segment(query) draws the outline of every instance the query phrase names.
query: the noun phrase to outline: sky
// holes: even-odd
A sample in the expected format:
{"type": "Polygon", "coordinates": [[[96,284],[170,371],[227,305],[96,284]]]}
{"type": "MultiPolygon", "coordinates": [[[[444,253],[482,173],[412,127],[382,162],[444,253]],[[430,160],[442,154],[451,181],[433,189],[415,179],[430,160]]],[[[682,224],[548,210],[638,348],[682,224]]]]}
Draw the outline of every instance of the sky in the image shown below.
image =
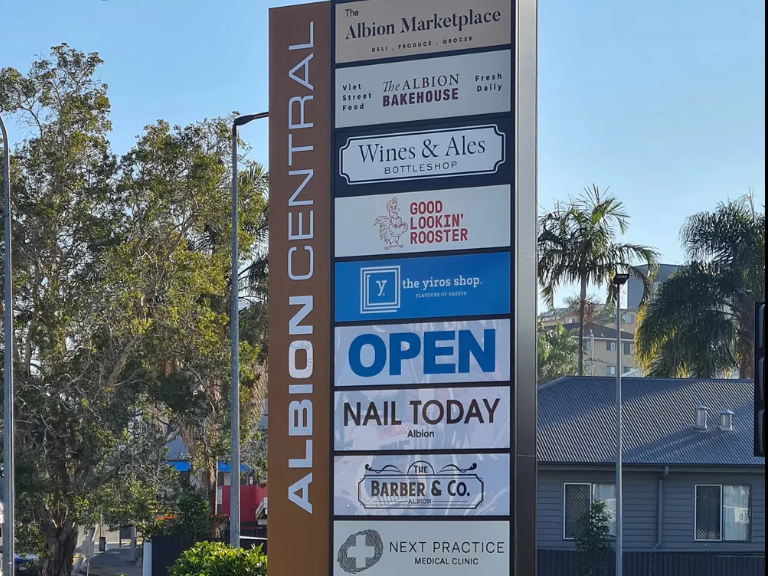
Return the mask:
{"type": "MultiPolygon", "coordinates": [[[[608,189],[624,202],[633,219],[625,241],[651,245],[660,251],[665,264],[685,261],[678,233],[686,217],[751,191],[762,206],[765,196],[765,0],[646,0],[640,3],[611,0],[539,0],[539,204],[548,209],[555,199],[567,199],[593,184],[608,189]]],[[[109,87],[113,127],[111,140],[115,153],[127,152],[144,126],[161,119],[182,125],[208,117],[268,110],[268,9],[277,5],[306,3],[294,0],[0,0],[0,67],[12,66],[26,72],[37,55],[46,55],[51,46],[64,42],[84,52],[97,51],[105,62],[98,75],[109,87]]],[[[268,121],[244,127],[242,137],[253,146],[250,158],[268,165],[268,121]]],[[[9,126],[12,140],[25,136],[20,126],[9,126]]]]}

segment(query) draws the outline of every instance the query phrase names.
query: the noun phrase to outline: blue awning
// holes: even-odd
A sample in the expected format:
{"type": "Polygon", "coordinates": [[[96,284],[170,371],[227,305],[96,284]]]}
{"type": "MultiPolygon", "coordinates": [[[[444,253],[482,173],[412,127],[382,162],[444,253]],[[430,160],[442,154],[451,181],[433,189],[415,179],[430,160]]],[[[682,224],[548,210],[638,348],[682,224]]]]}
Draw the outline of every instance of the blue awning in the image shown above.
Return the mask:
{"type": "Polygon", "coordinates": [[[180,472],[190,472],[190,465],[189,461],[178,460],[176,461],[169,461],[168,464],[176,470],[180,472]]]}
{"type": "MultiPolygon", "coordinates": [[[[218,471],[224,473],[230,473],[231,469],[231,463],[218,462],[218,471]]],[[[241,473],[246,473],[251,471],[251,468],[241,463],[241,473]]]]}

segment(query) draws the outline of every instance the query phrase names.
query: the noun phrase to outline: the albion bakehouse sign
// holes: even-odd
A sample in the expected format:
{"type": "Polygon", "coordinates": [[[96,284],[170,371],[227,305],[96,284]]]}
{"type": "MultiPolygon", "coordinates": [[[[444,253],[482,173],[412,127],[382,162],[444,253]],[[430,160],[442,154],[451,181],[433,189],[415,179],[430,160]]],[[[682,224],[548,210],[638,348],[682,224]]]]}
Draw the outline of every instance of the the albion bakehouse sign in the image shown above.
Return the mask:
{"type": "Polygon", "coordinates": [[[339,69],[336,71],[335,90],[336,128],[474,115],[480,113],[501,113],[510,111],[513,82],[511,75],[511,50],[501,50],[496,52],[465,54],[421,61],[409,61],[339,69]]]}
{"type": "Polygon", "coordinates": [[[343,63],[390,58],[511,44],[511,13],[514,5],[508,0],[430,0],[417,2],[413,0],[370,0],[339,5],[336,14],[336,62],[343,63]]]}

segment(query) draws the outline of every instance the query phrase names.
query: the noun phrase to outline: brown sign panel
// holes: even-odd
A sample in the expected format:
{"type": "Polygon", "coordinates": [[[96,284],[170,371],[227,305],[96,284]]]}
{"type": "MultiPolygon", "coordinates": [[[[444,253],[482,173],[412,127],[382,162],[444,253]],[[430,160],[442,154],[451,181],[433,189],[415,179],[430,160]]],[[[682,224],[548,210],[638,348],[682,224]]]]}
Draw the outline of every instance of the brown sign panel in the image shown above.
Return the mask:
{"type": "Polygon", "coordinates": [[[350,3],[340,3],[336,5],[336,63],[344,63],[392,58],[511,44],[514,3],[507,0],[367,0],[350,3]]]}
{"type": "Polygon", "coordinates": [[[330,408],[330,296],[330,189],[331,8],[328,2],[277,8],[270,11],[270,97],[270,182],[269,377],[270,439],[269,462],[269,555],[271,576],[317,576],[327,571],[329,550],[330,408]]]}

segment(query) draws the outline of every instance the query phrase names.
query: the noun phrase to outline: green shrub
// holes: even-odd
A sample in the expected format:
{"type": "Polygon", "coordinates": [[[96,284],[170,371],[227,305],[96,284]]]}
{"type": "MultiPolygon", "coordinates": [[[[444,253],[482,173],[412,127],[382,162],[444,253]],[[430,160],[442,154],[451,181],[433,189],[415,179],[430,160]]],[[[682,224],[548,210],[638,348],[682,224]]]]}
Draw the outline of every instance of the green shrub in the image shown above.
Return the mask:
{"type": "Polygon", "coordinates": [[[267,576],[267,557],[261,553],[261,547],[250,550],[236,549],[221,543],[203,542],[182,554],[170,571],[170,576],[267,576]]]}
{"type": "Polygon", "coordinates": [[[612,537],[610,533],[610,516],[607,506],[604,502],[597,501],[577,520],[577,530],[575,541],[580,563],[580,576],[604,576],[607,572],[607,565],[608,555],[612,548],[612,537]]]}

